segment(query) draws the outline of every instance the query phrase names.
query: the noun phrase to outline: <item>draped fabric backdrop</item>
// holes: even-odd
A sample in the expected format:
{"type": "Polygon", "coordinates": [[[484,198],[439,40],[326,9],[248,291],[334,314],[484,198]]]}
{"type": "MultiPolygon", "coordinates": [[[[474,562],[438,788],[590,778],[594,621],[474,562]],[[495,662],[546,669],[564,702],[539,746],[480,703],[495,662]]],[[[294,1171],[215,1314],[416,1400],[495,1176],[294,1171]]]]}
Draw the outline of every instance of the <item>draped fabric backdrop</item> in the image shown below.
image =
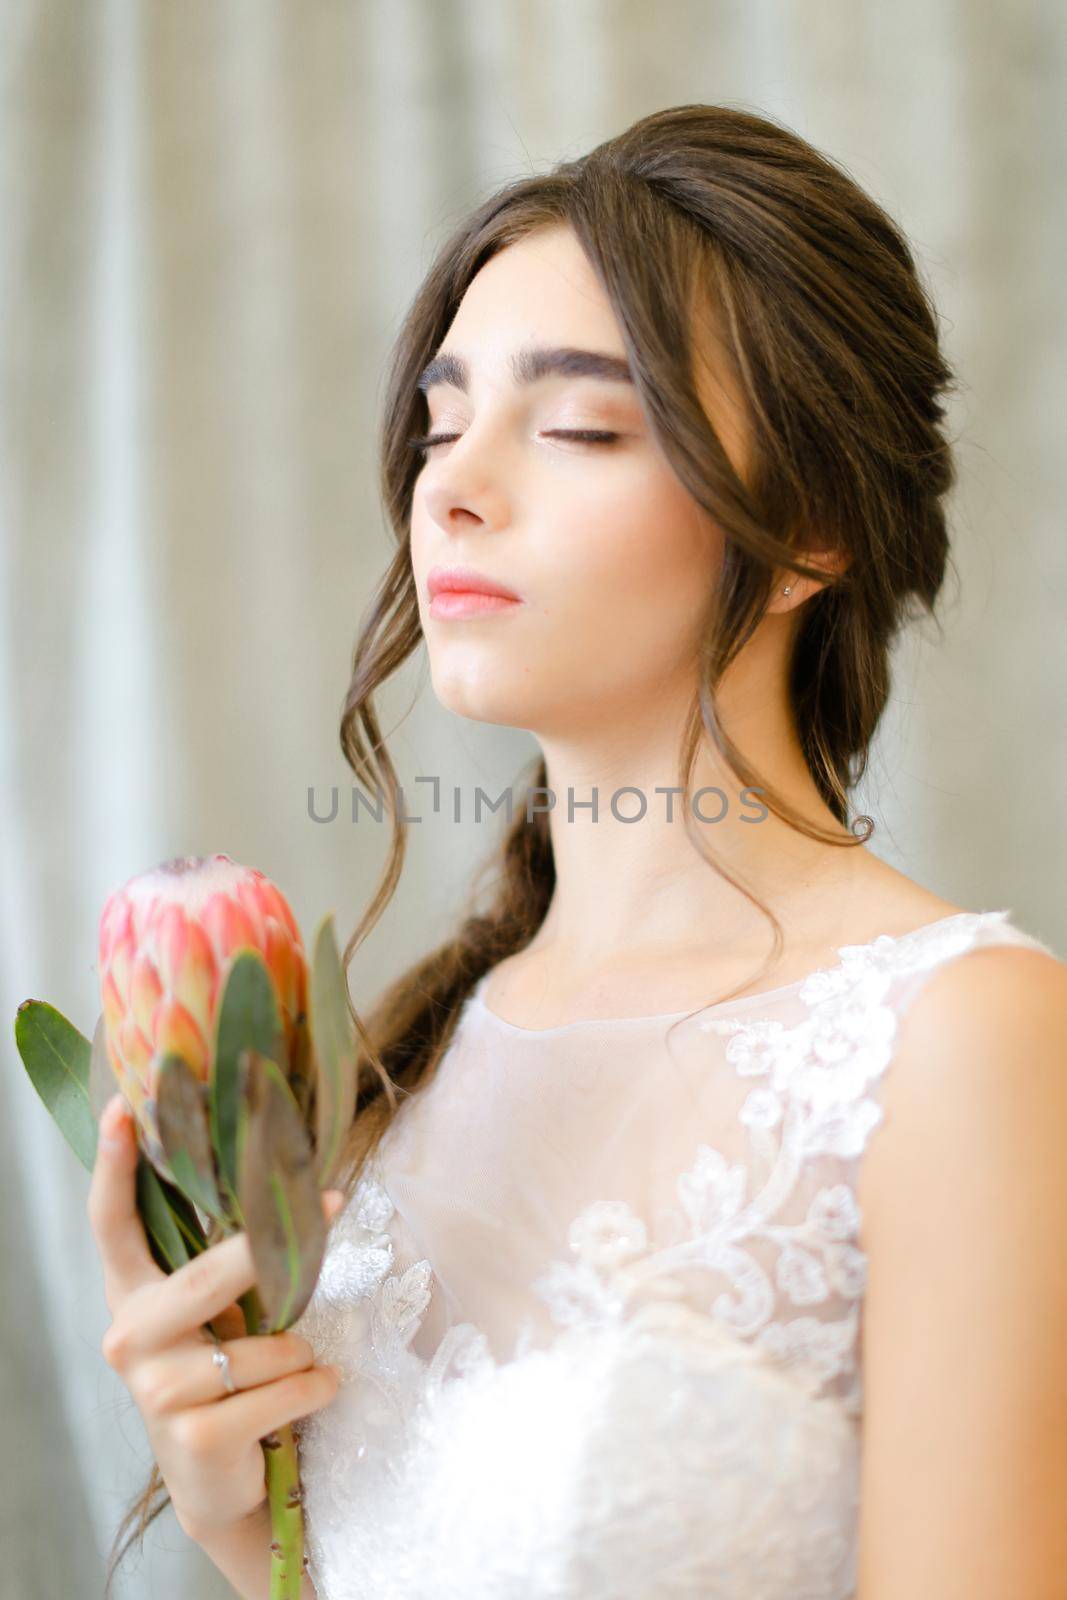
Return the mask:
{"type": "MultiPolygon", "coordinates": [[[[376,489],[375,437],[385,356],[401,315],[446,230],[493,184],[583,150],[656,107],[724,100],[783,120],[844,164],[907,228],[938,301],[964,389],[953,405],[962,479],[955,501],[957,576],[945,598],[945,640],[931,626],[899,652],[896,696],[861,796],[879,826],[873,844],[906,873],[969,908],[1002,908],[1059,950],[1067,946],[1062,832],[1053,801],[1066,790],[1064,725],[1067,459],[1060,434],[1064,403],[1064,142],[1067,24],[1054,0],[799,4],[713,0],[225,0],[1,0],[0,483],[0,997],[5,1023],[0,1140],[5,1215],[0,1397],[9,1432],[0,1470],[1,1600],[102,1595],[103,1559],[120,1514],[151,1465],[139,1413],[99,1351],[108,1316],[85,1208],[88,1181],[27,1082],[9,1030],[22,998],[47,997],[89,1033],[99,1011],[94,940],[103,897],[131,874],[172,855],[222,850],[272,875],[289,894],[307,936],[327,908],[345,939],[369,897],[387,846],[384,827],[348,820],[352,781],[336,733],[353,639],[390,549],[376,489]],[[328,815],[332,785],[341,786],[337,821],[312,821],[306,791],[328,815]]],[[[352,972],[356,1005],[447,933],[468,876],[499,835],[496,825],[433,815],[419,775],[494,793],[525,775],[536,747],[527,734],[467,723],[436,705],[422,656],[381,701],[413,815],[408,867],[396,900],[352,972]]],[[[116,1587],[116,1597],[214,1600],[232,1591],[166,1513],[116,1587]]]]}

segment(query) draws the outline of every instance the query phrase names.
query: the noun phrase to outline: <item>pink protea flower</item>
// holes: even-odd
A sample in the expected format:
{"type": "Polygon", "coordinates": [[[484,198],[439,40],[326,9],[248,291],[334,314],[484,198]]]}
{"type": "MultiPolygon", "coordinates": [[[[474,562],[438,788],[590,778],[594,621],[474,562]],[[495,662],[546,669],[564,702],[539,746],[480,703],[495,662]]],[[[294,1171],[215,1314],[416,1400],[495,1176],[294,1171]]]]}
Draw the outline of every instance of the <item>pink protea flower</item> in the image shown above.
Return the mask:
{"type": "Polygon", "coordinates": [[[132,879],[107,899],[99,923],[99,975],[109,1057],[113,1072],[157,1159],[161,1155],[155,1123],[156,1071],[166,1052],[178,1051],[201,1080],[208,1082],[214,1045],[216,1014],[230,964],[238,950],[251,947],[261,954],[272,977],[289,1049],[307,1002],[307,962],[298,925],[282,893],[261,873],[218,853],[210,858],[177,858],[132,879]]]}

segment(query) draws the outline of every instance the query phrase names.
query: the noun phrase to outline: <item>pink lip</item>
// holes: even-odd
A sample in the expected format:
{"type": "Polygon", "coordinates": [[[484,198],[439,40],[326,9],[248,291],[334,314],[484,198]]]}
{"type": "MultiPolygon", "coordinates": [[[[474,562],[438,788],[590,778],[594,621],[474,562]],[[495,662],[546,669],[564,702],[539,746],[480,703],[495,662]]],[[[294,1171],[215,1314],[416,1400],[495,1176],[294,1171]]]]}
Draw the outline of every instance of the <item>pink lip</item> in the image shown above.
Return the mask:
{"type": "Polygon", "coordinates": [[[431,602],[428,615],[436,619],[454,619],[494,614],[515,609],[522,603],[507,597],[483,592],[439,590],[431,602]]]}
{"type": "Polygon", "coordinates": [[[456,618],[495,614],[521,604],[521,598],[504,585],[469,567],[438,567],[430,569],[427,585],[430,602],[429,614],[435,618],[456,618]]]}

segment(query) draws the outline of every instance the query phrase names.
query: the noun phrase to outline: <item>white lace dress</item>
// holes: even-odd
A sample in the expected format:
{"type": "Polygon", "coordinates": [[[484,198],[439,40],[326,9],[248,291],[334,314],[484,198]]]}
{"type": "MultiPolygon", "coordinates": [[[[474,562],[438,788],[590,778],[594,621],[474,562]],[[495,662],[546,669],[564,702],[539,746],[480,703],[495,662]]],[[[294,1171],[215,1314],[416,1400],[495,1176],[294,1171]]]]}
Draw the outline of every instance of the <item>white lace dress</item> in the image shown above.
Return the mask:
{"type": "Polygon", "coordinates": [[[841,1600],[855,1591],[866,1259],[856,1182],[865,1145],[883,1116],[878,1096],[901,1017],[928,973],[971,949],[999,943],[1047,948],[998,911],[958,913],[904,935],[838,949],[839,962],[795,984],[695,1012],[526,1030],[497,1018],[474,990],[433,1080],[404,1106],[347,1207],[334,1221],[316,1294],[295,1326],[345,1377],[332,1405],[298,1422],[310,1572],[319,1600],[841,1600]]]}

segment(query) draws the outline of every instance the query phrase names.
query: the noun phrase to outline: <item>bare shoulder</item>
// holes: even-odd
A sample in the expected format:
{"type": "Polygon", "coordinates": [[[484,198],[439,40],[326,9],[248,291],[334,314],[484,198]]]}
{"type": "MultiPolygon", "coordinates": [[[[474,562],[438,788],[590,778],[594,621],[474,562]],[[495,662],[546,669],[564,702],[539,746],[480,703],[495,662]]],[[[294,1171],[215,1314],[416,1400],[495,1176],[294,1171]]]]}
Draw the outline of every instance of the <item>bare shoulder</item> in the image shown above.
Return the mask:
{"type": "Polygon", "coordinates": [[[1009,1105],[1016,1119],[1039,1116],[1041,1106],[1067,1108],[1067,963],[1041,950],[1004,944],[972,948],[927,975],[900,1022],[880,1096],[885,1121],[866,1154],[859,1184],[869,1228],[877,1228],[890,1209],[898,1208],[901,1174],[922,1146],[954,1125],[961,1138],[977,1134],[982,1122],[1000,1117],[1009,1105]]]}
{"type": "Polygon", "coordinates": [[[990,1071],[999,1080],[1007,1067],[1015,1068],[1022,1044],[1034,1048],[1035,1058],[1054,1063],[1067,1044],[1067,964],[1049,952],[1007,943],[975,946],[930,971],[901,1020],[889,1085],[903,1079],[902,1091],[918,1090],[923,1082],[935,1093],[955,1062],[977,1084],[976,1076],[990,1071]]]}
{"type": "Polygon", "coordinates": [[[863,847],[852,867],[841,902],[848,906],[852,922],[869,924],[875,935],[881,932],[896,934],[967,910],[925,887],[863,847]]]}
{"type": "Polygon", "coordinates": [[[1061,1378],[1067,1340],[1067,1162],[1067,964],[1041,950],[1005,945],[974,948],[929,973],[902,1018],[880,1097],[885,1115],[865,1155],[857,1190],[869,1267],[864,1309],[864,1413],[860,1588],[861,1600],[902,1600],[918,1593],[966,1594],[973,1600],[1020,1594],[1052,1600],[1067,1568],[1067,1391],[1061,1378]]]}

